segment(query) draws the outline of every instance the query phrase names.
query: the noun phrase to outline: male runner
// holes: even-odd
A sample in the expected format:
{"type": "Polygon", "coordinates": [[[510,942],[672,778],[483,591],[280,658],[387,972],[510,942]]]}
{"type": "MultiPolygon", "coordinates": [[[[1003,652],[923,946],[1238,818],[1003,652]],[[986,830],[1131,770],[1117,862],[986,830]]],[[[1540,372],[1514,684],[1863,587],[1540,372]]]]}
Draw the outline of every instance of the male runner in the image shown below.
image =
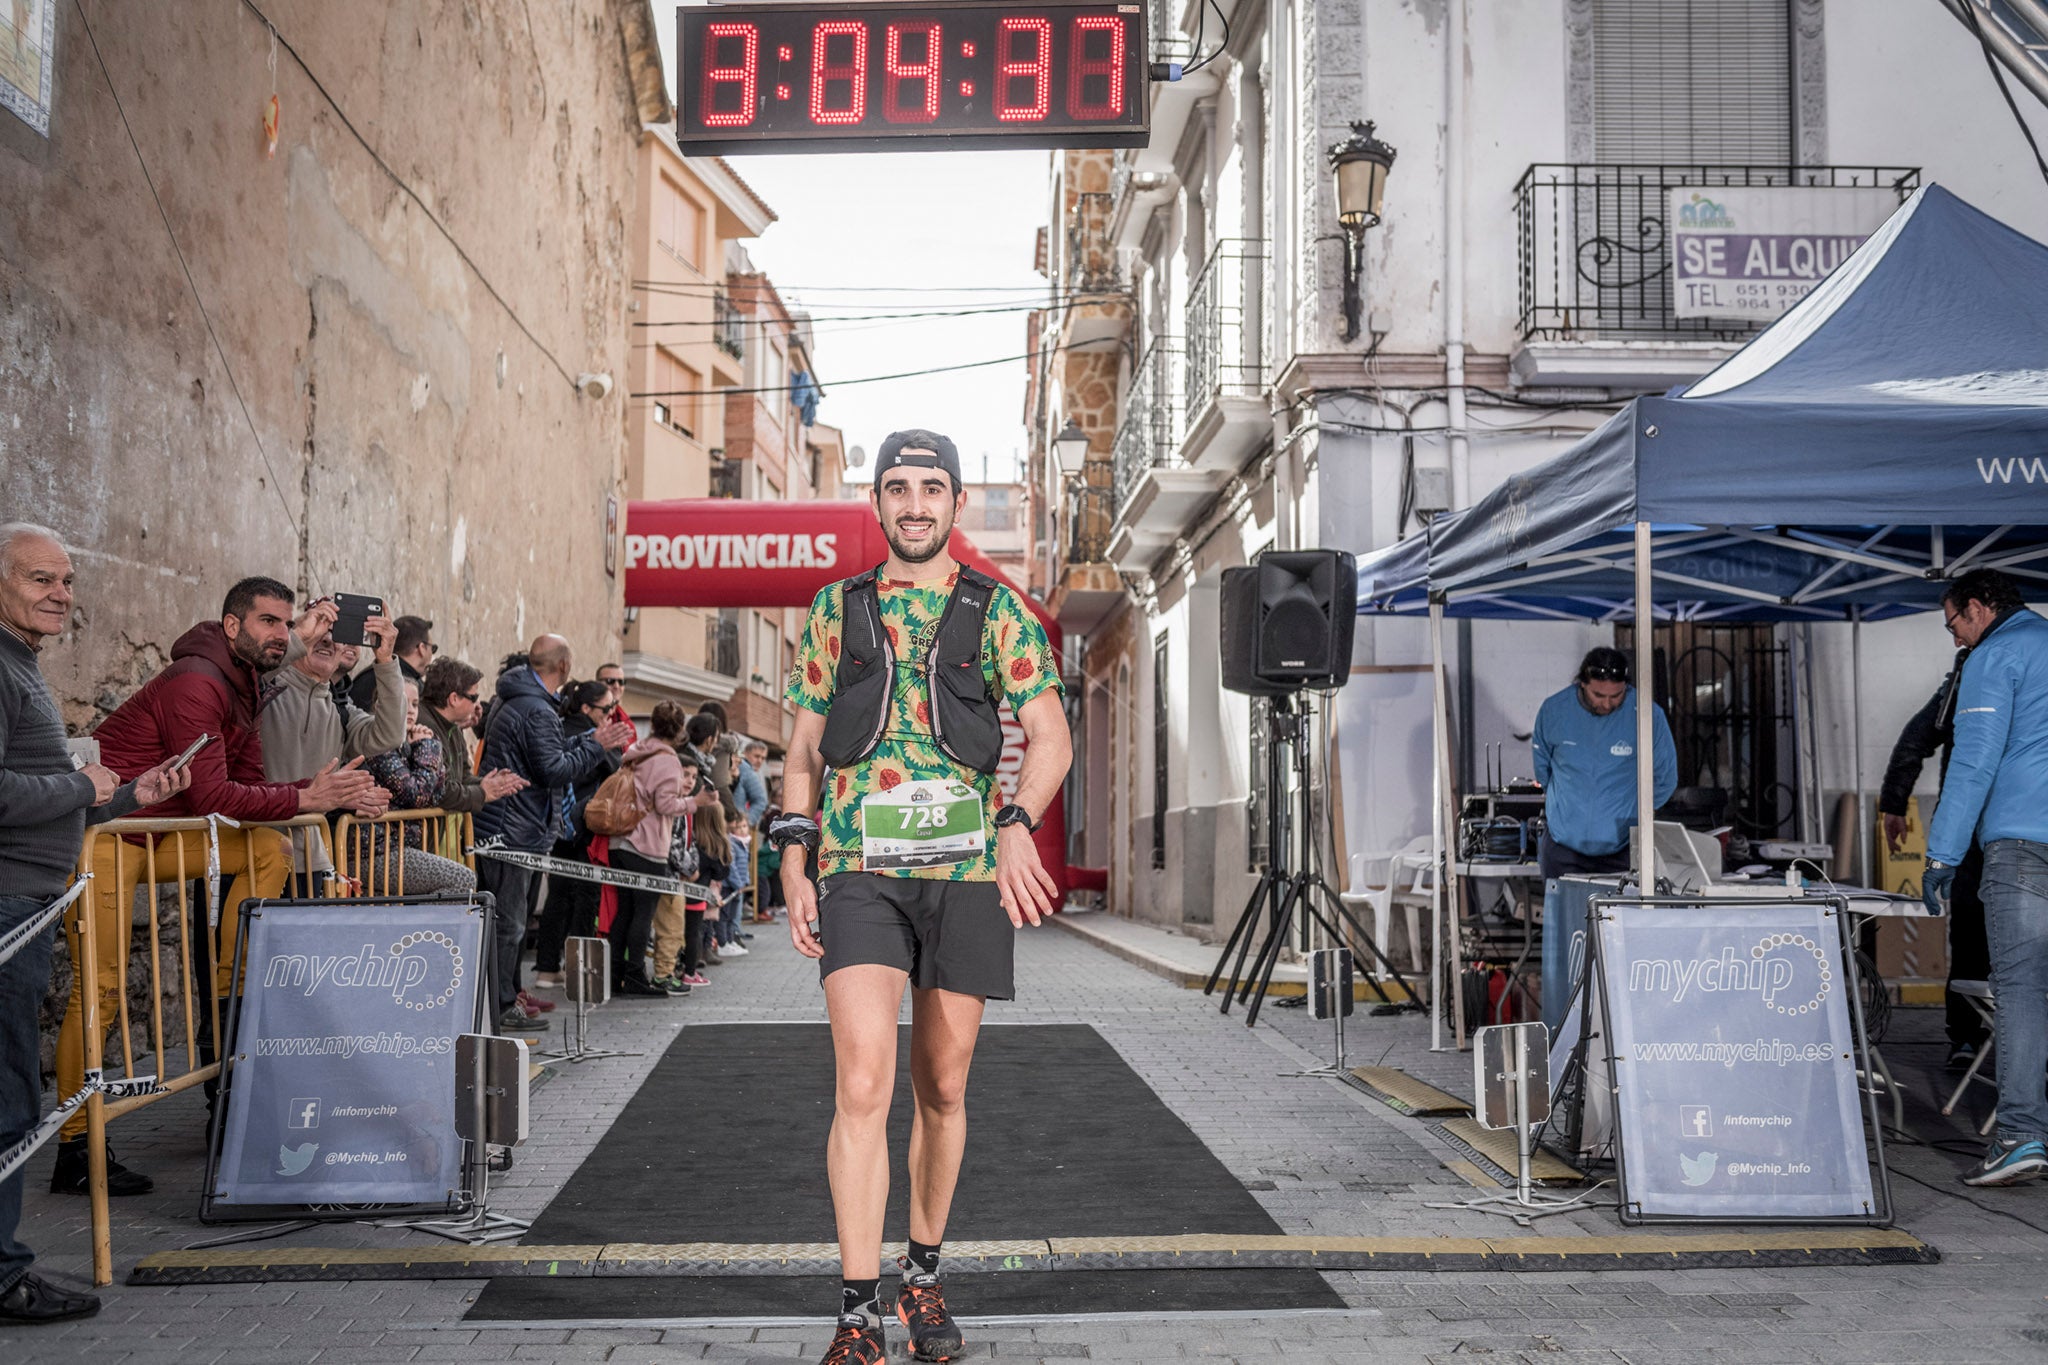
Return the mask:
{"type": "Polygon", "coordinates": [[[836,1109],[826,1154],[844,1274],[837,1329],[825,1365],[880,1365],[886,1358],[878,1275],[889,1174],[886,1125],[896,1075],[898,1016],[906,983],[912,990],[911,1068],[915,1105],[909,1151],[910,1222],[897,1309],[919,1360],[951,1360],[963,1351],[961,1333],[946,1310],[936,1266],[965,1144],[964,1088],[986,999],[1013,997],[1013,931],[1052,912],[1055,887],[1030,837],[1066,776],[1071,755],[1056,663],[1041,627],[1015,593],[954,561],[946,546],[965,497],[956,448],[944,435],[912,429],[891,434],[880,446],[871,498],[891,551],[881,568],[824,589],[814,601],[786,695],[800,709],[784,765],[785,813],[769,831],[784,854],[781,875],[794,947],[820,963],[836,1059],[836,1109]],[[1008,700],[1029,741],[1013,804],[998,806],[993,774],[1003,748],[997,701],[1008,700]],[[829,766],[822,830],[812,819],[829,766]],[[806,870],[814,852],[820,878],[815,890],[806,870]]]}

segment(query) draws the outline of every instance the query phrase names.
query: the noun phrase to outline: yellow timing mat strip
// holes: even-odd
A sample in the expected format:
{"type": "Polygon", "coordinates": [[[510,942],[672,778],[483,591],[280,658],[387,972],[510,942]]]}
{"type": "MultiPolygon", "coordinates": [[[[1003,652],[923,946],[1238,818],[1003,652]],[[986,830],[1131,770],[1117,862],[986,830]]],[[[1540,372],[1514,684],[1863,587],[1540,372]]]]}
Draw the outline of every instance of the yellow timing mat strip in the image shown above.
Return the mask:
{"type": "MultiPolygon", "coordinates": [[[[1096,1270],[1298,1268],[1326,1270],[1490,1271],[1541,1268],[1607,1269],[1744,1268],[1793,1265],[1930,1264],[1940,1260],[1937,1250],[1901,1230],[1811,1228],[1779,1231],[1472,1238],[1321,1237],[1228,1234],[1024,1239],[947,1243],[946,1257],[949,1274],[1096,1270]]],[[[159,1252],[141,1259],[129,1279],[130,1284],[186,1284],[369,1279],[479,1279],[499,1277],[710,1277],[838,1274],[838,1248],[832,1243],[615,1243],[582,1245],[223,1249],[159,1252]]]]}

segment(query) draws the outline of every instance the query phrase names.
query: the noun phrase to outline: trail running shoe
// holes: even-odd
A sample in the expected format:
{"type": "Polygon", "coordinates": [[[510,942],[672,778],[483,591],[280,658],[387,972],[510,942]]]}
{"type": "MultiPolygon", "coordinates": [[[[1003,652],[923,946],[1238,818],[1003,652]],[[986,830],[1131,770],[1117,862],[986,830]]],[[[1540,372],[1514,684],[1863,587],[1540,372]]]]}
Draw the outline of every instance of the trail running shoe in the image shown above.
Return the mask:
{"type": "Polygon", "coordinates": [[[853,1313],[838,1317],[835,1336],[820,1365],[884,1365],[887,1359],[887,1350],[883,1327],[879,1322],[871,1324],[863,1314],[853,1313]]]}
{"type": "Polygon", "coordinates": [[[898,1263],[902,1273],[902,1282],[897,1301],[897,1312],[900,1320],[911,1333],[913,1358],[922,1361],[940,1362],[952,1360],[963,1353],[964,1343],[961,1331],[945,1307],[941,1283],[936,1275],[924,1273],[905,1257],[898,1257],[898,1263]]]}
{"type": "Polygon", "coordinates": [[[2048,1172],[2048,1146],[2038,1139],[1993,1139],[1982,1161],[1960,1177],[1962,1183],[1972,1186],[2001,1186],[2015,1184],[2048,1172]]]}

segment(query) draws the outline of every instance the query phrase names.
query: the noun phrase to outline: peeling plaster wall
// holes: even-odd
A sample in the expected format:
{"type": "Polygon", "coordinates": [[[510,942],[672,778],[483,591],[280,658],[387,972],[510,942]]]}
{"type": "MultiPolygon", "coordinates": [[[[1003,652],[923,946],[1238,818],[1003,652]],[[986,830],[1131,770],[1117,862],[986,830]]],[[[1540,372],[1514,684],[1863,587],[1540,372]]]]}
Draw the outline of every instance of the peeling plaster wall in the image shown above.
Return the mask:
{"type": "Polygon", "coordinates": [[[257,0],[332,98],[325,97],[246,3],[114,6],[87,0],[103,71],[76,8],[61,6],[55,111],[48,141],[0,114],[0,516],[49,523],[73,546],[81,609],[44,666],[74,728],[84,728],[163,664],[178,633],[215,613],[226,585],[244,574],[269,573],[305,590],[367,592],[434,621],[441,646],[486,667],[543,628],[563,631],[588,667],[616,648],[620,585],[605,573],[604,499],[620,489],[625,398],[582,399],[562,371],[627,373],[628,233],[638,119],[620,27],[631,0],[486,5],[478,0],[257,0]],[[283,114],[276,155],[265,156],[260,118],[274,88],[283,114]],[[228,362],[225,370],[164,225],[167,217],[228,362]],[[164,206],[152,201],[129,130],[164,206]],[[448,228],[444,235],[394,175],[448,228]]]}

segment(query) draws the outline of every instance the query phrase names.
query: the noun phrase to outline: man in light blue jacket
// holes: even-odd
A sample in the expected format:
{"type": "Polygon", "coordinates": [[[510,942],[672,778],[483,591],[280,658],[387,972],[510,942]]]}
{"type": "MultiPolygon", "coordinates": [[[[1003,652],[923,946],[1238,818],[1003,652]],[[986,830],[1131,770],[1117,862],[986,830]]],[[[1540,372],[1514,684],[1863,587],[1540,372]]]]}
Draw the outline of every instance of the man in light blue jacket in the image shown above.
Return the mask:
{"type": "MultiPolygon", "coordinates": [[[[1620,650],[1602,646],[1586,654],[1573,685],[1546,698],[1539,710],[1531,739],[1536,780],[1545,788],[1545,829],[1538,856],[1543,878],[1627,871],[1630,864],[1629,839],[1637,811],[1637,690],[1630,685],[1629,658],[1620,650]]],[[[1653,704],[1653,805],[1662,806],[1676,789],[1676,750],[1664,712],[1653,704]]]]}
{"type": "Polygon", "coordinates": [[[1929,835],[1923,894],[1931,913],[1943,914],[1956,871],[1975,834],[1984,851],[1983,900],[1991,953],[1992,984],[1998,1005],[1995,1061],[1999,1094],[1996,1131],[1984,1159],[1960,1178],[1972,1186],[2010,1185],[2048,1172],[2048,924],[2048,621],[2026,608],[2015,582],[1995,570],[1974,570],[1953,582],[1941,603],[1949,631],[1959,646],[1972,649],[1959,685],[1951,761],[1929,835]]]}

